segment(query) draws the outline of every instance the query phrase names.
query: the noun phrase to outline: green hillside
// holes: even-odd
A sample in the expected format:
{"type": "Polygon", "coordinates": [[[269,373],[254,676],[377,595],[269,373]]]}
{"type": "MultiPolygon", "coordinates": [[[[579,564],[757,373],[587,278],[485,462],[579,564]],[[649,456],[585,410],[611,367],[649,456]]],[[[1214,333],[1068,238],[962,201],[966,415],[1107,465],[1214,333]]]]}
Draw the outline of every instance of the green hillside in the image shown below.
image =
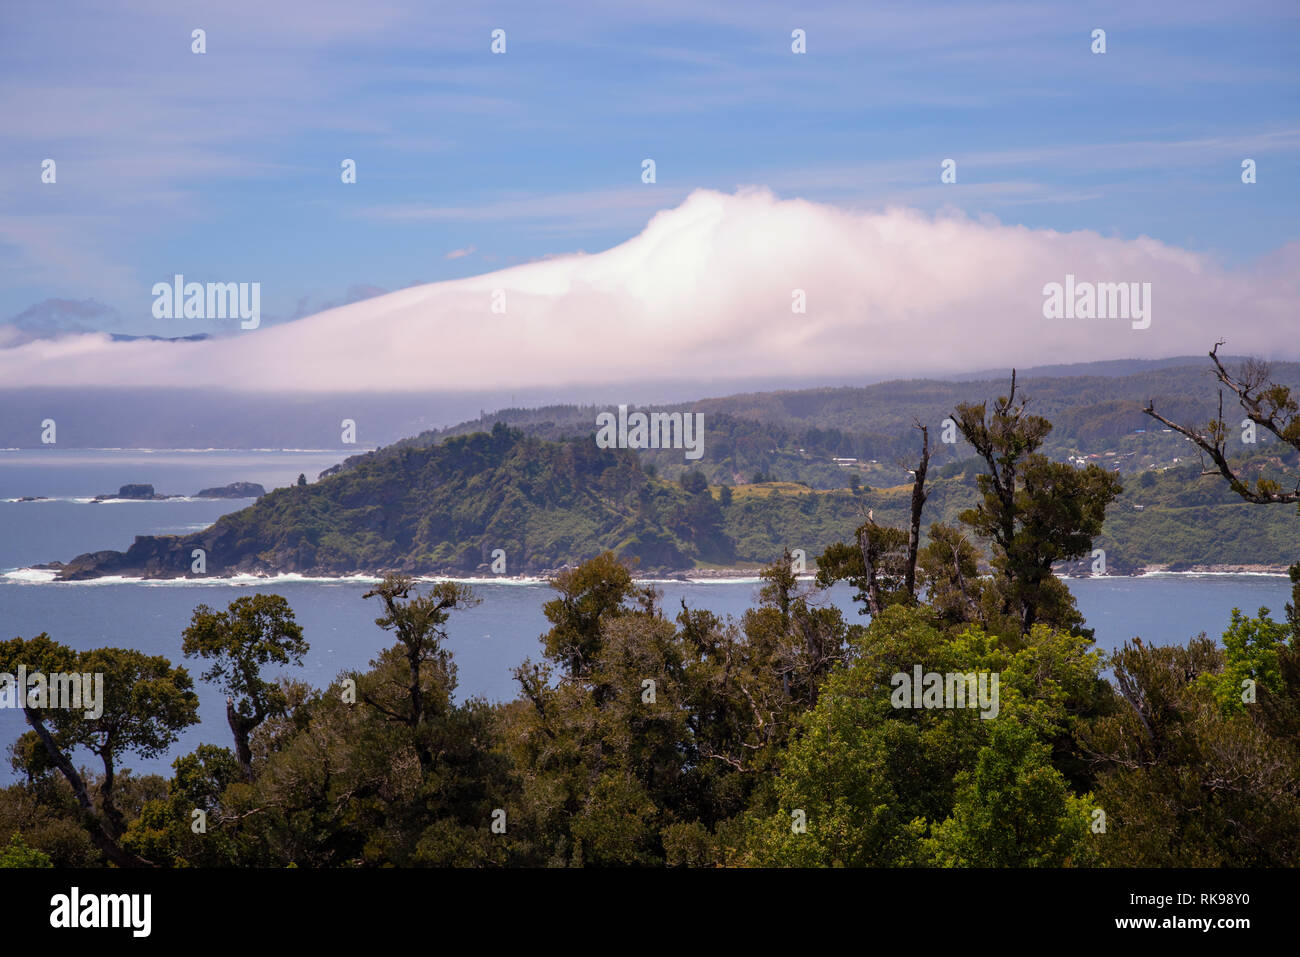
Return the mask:
{"type": "MultiPolygon", "coordinates": [[[[753,393],[638,409],[703,412],[705,429],[704,456],[699,462],[688,462],[679,450],[644,450],[636,454],[659,475],[672,479],[691,469],[701,469],[712,484],[737,485],[759,477],[775,481],[802,482],[819,489],[848,489],[853,476],[868,486],[890,486],[906,482],[918,448],[914,422],[928,423],[936,440],[939,426],[959,402],[982,402],[1006,391],[1007,377],[966,381],[898,380],[867,386],[753,393]],[[835,458],[857,461],[837,464],[835,458]]],[[[1051,459],[1093,455],[1124,475],[1185,464],[1190,446],[1181,436],[1161,428],[1141,411],[1151,399],[1165,415],[1179,422],[1205,422],[1216,412],[1214,382],[1202,360],[1184,365],[1150,368],[1124,375],[1030,375],[1019,380],[1034,413],[1047,417],[1055,426],[1042,449],[1051,459]]],[[[499,421],[537,437],[553,441],[594,435],[596,416],[608,407],[557,405],[531,409],[506,409],[445,429],[427,431],[368,455],[392,455],[401,449],[425,447],[453,436],[483,431],[499,421]]],[[[968,444],[933,442],[935,467],[963,460],[972,453],[968,444]]],[[[1273,363],[1274,381],[1300,388],[1300,363],[1273,363]]],[[[349,469],[368,456],[355,456],[329,472],[349,469]]],[[[1260,449],[1270,448],[1270,436],[1261,435],[1260,449]]]]}
{"type": "MultiPolygon", "coordinates": [[[[651,474],[632,451],[598,449],[590,438],[547,441],[497,423],[491,431],[448,437],[437,444],[381,450],[314,484],[276,490],[200,532],[182,536],[140,536],[126,552],[108,551],[80,556],[60,568],[61,578],[72,580],[119,574],[157,578],[281,572],[329,575],[397,570],[418,574],[492,574],[494,557],[504,553],[504,574],[541,574],[610,550],[637,563],[643,573],[670,573],[711,566],[731,567],[767,564],[787,548],[803,550],[809,562],[831,543],[850,539],[870,509],[880,524],[905,525],[911,484],[820,491],[802,484],[773,482],[709,485],[699,472],[684,473],[680,482],[651,474]],[[195,569],[195,549],[203,550],[203,566],[195,569]]],[[[1283,566],[1295,560],[1300,542],[1300,517],[1291,509],[1266,509],[1244,504],[1214,476],[1202,476],[1197,465],[1128,477],[1124,494],[1113,504],[1097,546],[1105,549],[1110,573],[1134,572],[1147,565],[1190,566],[1237,564],[1283,566]]],[[[924,523],[949,522],[974,502],[977,461],[969,458],[932,471],[924,523]]],[[[1253,461],[1261,468],[1283,467],[1279,457],[1261,452],[1253,461]]]]}

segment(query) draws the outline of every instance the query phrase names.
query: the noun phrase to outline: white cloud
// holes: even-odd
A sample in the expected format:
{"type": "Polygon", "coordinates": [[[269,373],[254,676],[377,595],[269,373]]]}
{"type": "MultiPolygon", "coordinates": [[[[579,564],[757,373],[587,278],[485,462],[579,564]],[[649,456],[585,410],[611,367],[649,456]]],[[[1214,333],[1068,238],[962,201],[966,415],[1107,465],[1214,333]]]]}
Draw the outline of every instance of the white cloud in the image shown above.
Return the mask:
{"type": "MultiPolygon", "coordinates": [[[[677,208],[657,213],[639,235],[603,253],[558,257],[464,279],[421,285],[222,340],[191,344],[109,343],[104,337],[82,336],[0,350],[0,379],[14,385],[148,385],[306,391],[412,391],[544,386],[694,378],[723,384],[727,378],[796,375],[828,378],[937,373],[1043,363],[1201,353],[1222,336],[1231,352],[1297,358],[1295,306],[1300,244],[1284,247],[1245,272],[1225,270],[1208,257],[1143,237],[1127,240],[1085,231],[1060,233],[947,214],[933,217],[904,207],[861,213],[801,200],[780,200],[764,189],[746,189],[733,194],[697,190],[677,208]],[[1151,328],[1137,331],[1125,320],[1047,320],[1042,314],[1044,284],[1062,281],[1069,272],[1081,281],[1152,283],[1151,328]],[[791,314],[794,289],[806,291],[807,315],[791,314]],[[506,314],[492,313],[493,293],[504,289],[506,314]]],[[[211,330],[200,320],[177,320],[175,336],[211,330]]]]}

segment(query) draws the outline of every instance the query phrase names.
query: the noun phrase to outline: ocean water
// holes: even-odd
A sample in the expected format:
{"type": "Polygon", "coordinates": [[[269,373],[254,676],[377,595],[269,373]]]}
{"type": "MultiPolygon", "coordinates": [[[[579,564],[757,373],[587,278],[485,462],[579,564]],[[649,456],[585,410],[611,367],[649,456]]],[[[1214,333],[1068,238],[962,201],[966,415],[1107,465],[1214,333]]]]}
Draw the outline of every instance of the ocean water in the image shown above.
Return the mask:
{"type": "MultiPolygon", "coordinates": [[[[303,667],[285,670],[316,686],[327,684],[342,670],[365,667],[393,638],[374,624],[378,604],[362,598],[372,579],[327,580],[296,578],[153,582],[108,579],[62,584],[30,566],[94,550],[127,547],[135,535],[183,532],[205,527],[222,514],[248,505],[248,500],[89,503],[87,499],[130,482],[150,482],[162,494],[190,494],[202,487],[254,480],[269,488],[292,483],[301,471],[312,477],[344,456],[335,452],[185,452],[145,453],[113,451],[58,453],[0,451],[0,637],[31,637],[42,632],[79,650],[105,646],[132,647],[188,665],[199,695],[201,723],[187,730],[167,754],[151,760],[128,758],[124,763],[137,771],[167,773],[171,760],[203,743],[230,744],[221,695],[200,680],[203,661],[184,662],[180,637],[198,603],[221,609],[238,596],[271,591],[288,599],[311,647],[303,667]],[[11,500],[26,495],[46,495],[55,501],[19,503],[11,500]]],[[[1152,644],[1183,642],[1198,633],[1221,634],[1235,606],[1252,614],[1265,605],[1279,617],[1291,589],[1285,576],[1158,575],[1139,578],[1076,579],[1068,582],[1101,647],[1109,650],[1135,635],[1152,644]]],[[[541,606],[554,594],[547,584],[534,581],[496,580],[472,583],[483,603],[452,616],[448,641],[458,667],[459,697],[513,698],[517,689],[510,672],[527,657],[539,657],[539,637],[547,628],[541,606]]],[[[757,578],[723,581],[659,583],[665,615],[675,615],[682,603],[737,617],[756,600],[757,578]]],[[[0,709],[0,783],[14,779],[6,751],[26,726],[20,711],[0,709]]],[[[828,592],[826,598],[858,621],[850,586],[840,585],[828,592]]]]}

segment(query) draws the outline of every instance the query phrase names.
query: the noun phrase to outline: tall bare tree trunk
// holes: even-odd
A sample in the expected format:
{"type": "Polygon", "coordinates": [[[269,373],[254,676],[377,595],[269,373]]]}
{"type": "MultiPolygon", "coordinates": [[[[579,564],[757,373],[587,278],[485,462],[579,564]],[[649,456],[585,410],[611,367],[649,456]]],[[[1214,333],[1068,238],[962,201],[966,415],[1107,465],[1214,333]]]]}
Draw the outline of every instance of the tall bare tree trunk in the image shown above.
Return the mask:
{"type": "MultiPolygon", "coordinates": [[[[84,824],[93,842],[111,862],[120,867],[143,867],[154,866],[151,862],[125,850],[116,842],[121,833],[116,821],[107,825],[96,812],[84,780],[68,758],[59,748],[41,719],[32,709],[24,707],[24,713],[29,724],[38,736],[51,760],[69,783],[82,810],[84,824]]],[[[109,793],[105,801],[106,810],[111,808],[120,821],[109,793]]],[[[112,782],[112,769],[110,765],[106,769],[106,780],[112,782]]]]}
{"type": "Polygon", "coordinates": [[[920,531],[923,509],[928,496],[925,490],[925,482],[930,456],[927,427],[918,423],[914,426],[920,430],[923,438],[922,456],[916,468],[911,501],[911,514],[907,562],[905,570],[905,588],[910,601],[915,601],[915,572],[918,558],[920,531]]]}

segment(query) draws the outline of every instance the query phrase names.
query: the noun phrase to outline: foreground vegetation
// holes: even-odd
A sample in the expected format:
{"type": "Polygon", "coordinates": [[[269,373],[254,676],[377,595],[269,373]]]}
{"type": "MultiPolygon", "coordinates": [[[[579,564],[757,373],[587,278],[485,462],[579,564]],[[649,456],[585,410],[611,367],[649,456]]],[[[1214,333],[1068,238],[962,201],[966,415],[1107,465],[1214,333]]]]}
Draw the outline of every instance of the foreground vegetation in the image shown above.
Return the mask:
{"type": "Polygon", "coordinates": [[[406,580],[388,579],[372,594],[397,641],[363,673],[345,674],[323,690],[259,677],[264,665],[288,660],[304,647],[287,604],[273,594],[241,598],[225,611],[197,608],[185,648],[213,665],[203,676],[231,693],[232,748],[204,745],[174,762],[174,775],[136,777],[118,768],[131,755],[156,755],[198,716],[186,670],[126,649],[75,653],[41,637],[4,643],[2,658],[110,673],[104,723],[84,721],[79,712],[44,712],[12,750],[25,779],[0,793],[0,863],[12,866],[746,865],[1137,866],[1297,865],[1300,861],[1300,586],[1286,622],[1236,615],[1222,645],[1202,636],[1183,646],[1152,648],[1135,640],[1106,662],[1083,633],[1060,626],[1069,604],[1023,631],[990,593],[964,615],[951,602],[889,602],[864,628],[800,589],[783,562],[767,570],[759,604],[735,623],[684,607],[671,618],[610,554],[559,577],[538,659],[516,668],[520,696],[504,705],[455,698],[455,668],[441,635],[447,617],[472,598],[462,585],[440,584],[421,597],[406,580]],[[999,673],[1001,707],[992,721],[971,710],[893,708],[890,677],[916,664],[930,671],[999,673]],[[93,753],[98,766],[74,771],[70,762],[78,746],[93,753]],[[1245,678],[1257,683],[1253,704],[1240,700],[1245,678]]]}

